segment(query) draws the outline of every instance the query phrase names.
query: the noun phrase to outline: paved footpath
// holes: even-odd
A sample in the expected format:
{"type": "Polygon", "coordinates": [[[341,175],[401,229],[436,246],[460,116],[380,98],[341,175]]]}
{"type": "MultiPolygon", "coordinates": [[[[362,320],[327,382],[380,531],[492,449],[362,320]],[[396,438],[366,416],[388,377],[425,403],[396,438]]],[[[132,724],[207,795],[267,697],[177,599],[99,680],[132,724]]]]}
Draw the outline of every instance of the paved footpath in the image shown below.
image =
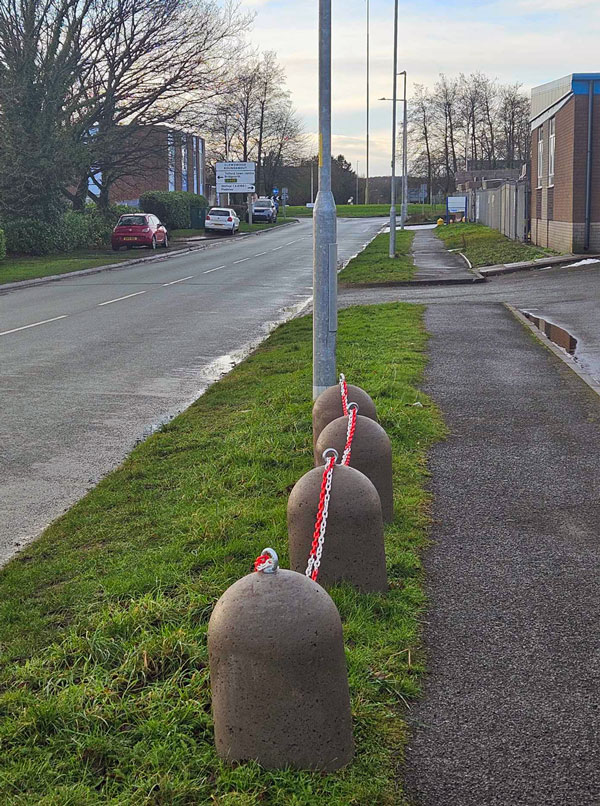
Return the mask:
{"type": "Polygon", "coordinates": [[[407,754],[405,777],[410,802],[423,806],[598,806],[600,795],[600,400],[556,357],[536,342],[502,305],[459,301],[430,305],[426,318],[427,330],[432,334],[426,390],[443,410],[451,435],[434,448],[431,458],[433,509],[432,545],[425,558],[426,581],[430,604],[425,630],[429,674],[423,699],[409,711],[412,733],[407,754]]]}
{"type": "Polygon", "coordinates": [[[456,252],[449,252],[442,241],[435,234],[435,229],[429,228],[418,228],[415,232],[412,249],[414,263],[417,268],[415,275],[415,280],[452,280],[473,279],[474,275],[469,271],[463,258],[456,252]]]}

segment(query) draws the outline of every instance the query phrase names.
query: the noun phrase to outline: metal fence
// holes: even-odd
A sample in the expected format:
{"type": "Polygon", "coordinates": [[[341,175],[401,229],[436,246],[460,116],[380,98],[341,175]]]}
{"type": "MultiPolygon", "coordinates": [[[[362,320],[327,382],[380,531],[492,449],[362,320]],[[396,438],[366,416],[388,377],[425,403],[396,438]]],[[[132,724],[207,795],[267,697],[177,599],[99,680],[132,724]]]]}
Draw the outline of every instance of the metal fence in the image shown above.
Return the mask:
{"type": "Polygon", "coordinates": [[[468,191],[469,201],[469,220],[482,223],[499,231],[513,240],[529,241],[530,220],[529,215],[529,187],[527,181],[507,181],[498,187],[468,191]]]}

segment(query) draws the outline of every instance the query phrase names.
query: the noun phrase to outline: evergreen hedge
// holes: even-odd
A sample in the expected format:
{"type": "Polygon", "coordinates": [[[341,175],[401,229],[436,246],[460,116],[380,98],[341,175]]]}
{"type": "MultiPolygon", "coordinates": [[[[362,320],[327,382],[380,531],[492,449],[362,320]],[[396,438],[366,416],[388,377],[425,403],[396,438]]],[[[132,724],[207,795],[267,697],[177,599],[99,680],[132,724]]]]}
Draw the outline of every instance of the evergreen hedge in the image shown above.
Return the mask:
{"type": "Polygon", "coordinates": [[[169,230],[178,229],[187,229],[191,228],[190,207],[208,207],[207,201],[204,196],[186,191],[150,191],[140,195],[140,207],[145,212],[154,214],[164,223],[169,230]]]}
{"type": "Polygon", "coordinates": [[[0,228],[0,260],[4,259],[6,255],[6,240],[4,230],[0,228]]]}

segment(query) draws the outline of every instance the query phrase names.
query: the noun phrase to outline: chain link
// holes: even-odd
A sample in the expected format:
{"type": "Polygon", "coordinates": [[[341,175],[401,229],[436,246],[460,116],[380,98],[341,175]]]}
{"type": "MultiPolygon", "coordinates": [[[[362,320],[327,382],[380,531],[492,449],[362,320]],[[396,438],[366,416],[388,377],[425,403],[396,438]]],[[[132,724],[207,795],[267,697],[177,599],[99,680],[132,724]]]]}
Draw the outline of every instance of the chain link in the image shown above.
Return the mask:
{"type": "Polygon", "coordinates": [[[327,458],[323,473],[319,503],[312,544],[305,575],[316,582],[318,576],[321,560],[327,524],[329,504],[331,493],[333,471],[338,452],[334,452],[334,454],[327,458]]]}
{"type": "Polygon", "coordinates": [[[343,415],[346,416],[348,413],[348,391],[346,379],[344,374],[340,372],[339,381],[342,404],[343,415]]]}
{"type": "Polygon", "coordinates": [[[348,418],[346,444],[342,457],[341,464],[345,465],[349,465],[350,461],[352,444],[356,428],[358,410],[358,406],[355,402],[348,405],[348,418]]]}

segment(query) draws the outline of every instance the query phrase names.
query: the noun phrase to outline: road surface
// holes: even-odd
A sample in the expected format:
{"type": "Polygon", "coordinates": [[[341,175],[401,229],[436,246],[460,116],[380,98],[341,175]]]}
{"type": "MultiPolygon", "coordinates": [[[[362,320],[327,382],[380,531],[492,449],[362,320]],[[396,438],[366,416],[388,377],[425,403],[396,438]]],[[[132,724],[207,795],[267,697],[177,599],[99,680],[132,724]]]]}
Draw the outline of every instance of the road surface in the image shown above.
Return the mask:
{"type": "MultiPolygon", "coordinates": [[[[312,221],[304,221],[261,236],[251,236],[180,256],[0,294],[0,479],[0,564],[38,534],[126,456],[137,441],[195,400],[211,381],[230,368],[234,359],[263,338],[271,327],[304,305],[312,294],[312,221]]],[[[339,257],[347,261],[382,227],[382,219],[341,219],[338,224],[339,257]]]]}

